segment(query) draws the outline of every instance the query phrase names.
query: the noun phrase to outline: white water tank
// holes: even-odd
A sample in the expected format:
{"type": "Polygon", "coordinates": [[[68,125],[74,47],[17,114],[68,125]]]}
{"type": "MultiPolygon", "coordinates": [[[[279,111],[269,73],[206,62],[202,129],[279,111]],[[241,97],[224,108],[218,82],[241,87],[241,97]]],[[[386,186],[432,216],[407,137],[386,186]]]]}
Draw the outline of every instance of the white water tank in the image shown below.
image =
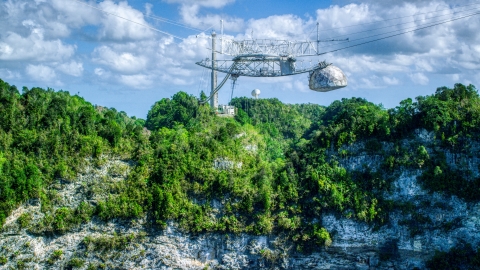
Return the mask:
{"type": "Polygon", "coordinates": [[[256,98],[254,99],[258,99],[259,94],[260,96],[261,91],[258,89],[254,89],[251,93],[252,96],[256,98]]]}
{"type": "Polygon", "coordinates": [[[310,74],[309,85],[309,89],[320,92],[326,92],[342,88],[347,86],[347,78],[341,69],[332,65],[330,65],[325,68],[316,70],[310,74]]]}

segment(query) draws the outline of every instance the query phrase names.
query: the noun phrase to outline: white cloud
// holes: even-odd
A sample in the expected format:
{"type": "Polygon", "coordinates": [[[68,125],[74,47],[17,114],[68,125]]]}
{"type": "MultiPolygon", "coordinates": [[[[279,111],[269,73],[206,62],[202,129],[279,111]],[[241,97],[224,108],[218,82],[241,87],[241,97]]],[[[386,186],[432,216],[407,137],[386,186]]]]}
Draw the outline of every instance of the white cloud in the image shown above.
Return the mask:
{"type": "Polygon", "coordinates": [[[137,89],[143,89],[151,87],[153,84],[153,80],[149,76],[142,74],[138,74],[134,75],[121,75],[120,77],[120,81],[124,84],[137,89]]]}
{"type": "MultiPolygon", "coordinates": [[[[211,39],[203,33],[197,36],[190,36],[179,44],[178,45],[177,52],[174,53],[174,55],[178,54],[185,58],[190,59],[197,59],[198,61],[204,58],[208,55],[211,55],[211,51],[207,49],[211,47],[211,39]]],[[[165,50],[165,46],[170,44],[161,44],[164,50],[163,50],[162,54],[168,54],[168,50],[165,50]]],[[[225,35],[224,37],[225,39],[232,38],[231,36],[225,35]]],[[[219,41],[217,41],[218,46],[221,46],[219,41]]],[[[221,38],[217,36],[217,39],[221,38]]]]}
{"type": "Polygon", "coordinates": [[[29,64],[26,68],[26,73],[33,79],[37,81],[48,82],[53,82],[55,81],[57,76],[54,70],[51,68],[47,66],[43,65],[33,65],[29,64]]]}
{"type": "Polygon", "coordinates": [[[173,75],[166,73],[159,75],[160,78],[163,82],[178,86],[182,86],[189,85],[193,83],[193,80],[188,80],[176,75],[173,75]]]}
{"type": "Polygon", "coordinates": [[[191,77],[192,73],[192,71],[184,68],[178,67],[167,67],[169,68],[165,69],[166,73],[175,75],[179,77],[191,77]]]}
{"type": "Polygon", "coordinates": [[[66,74],[77,77],[81,76],[83,73],[83,63],[81,63],[74,61],[69,61],[71,62],[61,64],[61,65],[57,67],[58,70],[66,74]]]}
{"type": "Polygon", "coordinates": [[[50,37],[57,38],[59,37],[62,38],[68,37],[71,33],[71,32],[70,28],[66,25],[62,23],[58,22],[54,22],[49,21],[45,26],[45,28],[48,33],[50,37]]]}
{"type": "Polygon", "coordinates": [[[299,78],[295,80],[294,79],[293,86],[295,89],[296,90],[301,92],[306,93],[312,90],[309,89],[307,82],[306,84],[305,82],[305,78],[299,78]]]}
{"type": "Polygon", "coordinates": [[[101,76],[105,74],[105,70],[101,68],[96,68],[95,67],[94,72],[97,76],[101,76]]]}
{"type": "Polygon", "coordinates": [[[117,41],[132,40],[139,40],[151,38],[154,36],[154,32],[150,29],[142,25],[150,26],[145,20],[143,13],[129,6],[127,2],[120,2],[117,4],[111,1],[107,0],[100,3],[98,7],[107,12],[117,15],[117,16],[106,14],[104,14],[101,23],[101,28],[99,31],[99,37],[102,39],[109,39],[117,41]]]}
{"type": "Polygon", "coordinates": [[[460,78],[459,74],[451,74],[451,78],[454,83],[459,81],[460,79],[460,78]]]}
{"type": "Polygon", "coordinates": [[[165,2],[170,3],[175,3],[189,6],[194,5],[205,7],[219,8],[223,7],[228,4],[235,2],[235,0],[164,0],[165,2]]]}
{"type": "MultiPolygon", "coordinates": [[[[375,89],[384,88],[385,86],[385,79],[380,77],[376,75],[371,75],[369,76],[361,77],[360,80],[361,83],[358,83],[354,85],[353,86],[354,89],[362,89],[360,88],[367,89],[375,89]]],[[[350,82],[352,81],[351,79],[350,82]]]]}
{"type": "Polygon", "coordinates": [[[7,32],[4,36],[0,38],[0,60],[11,61],[25,60],[44,61],[61,61],[69,58],[75,53],[75,47],[70,45],[65,45],[61,40],[44,40],[42,29],[34,29],[29,36],[23,37],[16,33],[12,32],[7,32]]]}
{"type": "Polygon", "coordinates": [[[366,4],[351,4],[341,7],[336,5],[329,7],[331,8],[317,10],[317,17],[316,21],[320,23],[320,29],[322,30],[322,34],[328,38],[328,34],[344,34],[350,32],[350,26],[373,21],[380,19],[382,17],[369,10],[370,6],[366,4]]]}
{"type": "Polygon", "coordinates": [[[111,72],[105,70],[101,68],[95,68],[94,70],[94,74],[99,78],[102,80],[106,80],[110,79],[112,75],[111,72]]]}
{"type": "Polygon", "coordinates": [[[421,73],[411,73],[413,74],[409,74],[410,79],[411,79],[414,84],[423,85],[427,85],[429,83],[429,79],[425,74],[421,73]]]}
{"type": "MultiPolygon", "coordinates": [[[[102,12],[86,5],[74,1],[56,0],[49,0],[49,2],[53,11],[47,12],[53,15],[50,19],[55,19],[66,24],[67,25],[72,28],[79,28],[86,25],[96,25],[100,24],[103,14],[102,12]]],[[[51,8],[47,5],[40,5],[41,8],[46,9],[51,8]]],[[[91,1],[89,2],[85,1],[86,4],[96,6],[91,1]]]]}
{"type": "Polygon", "coordinates": [[[146,69],[148,60],[145,56],[141,55],[136,55],[131,52],[123,52],[115,51],[110,47],[104,46],[95,49],[93,55],[94,53],[94,61],[101,64],[105,65],[119,72],[129,74],[137,73],[146,69]]]}
{"type": "Polygon", "coordinates": [[[210,14],[203,16],[198,15],[200,9],[200,5],[196,4],[191,5],[181,5],[180,13],[184,22],[185,23],[193,27],[201,29],[213,29],[218,31],[220,30],[221,20],[223,20],[223,24],[225,31],[232,31],[237,32],[242,30],[244,26],[244,20],[239,18],[228,16],[216,14],[210,14]]]}
{"type": "Polygon", "coordinates": [[[251,39],[252,31],[254,38],[269,39],[285,39],[292,40],[301,39],[305,40],[305,36],[304,31],[306,27],[306,22],[300,18],[296,16],[292,15],[275,15],[270,17],[254,20],[249,20],[248,25],[243,36],[239,36],[240,39],[245,38],[251,39]]]}
{"type": "Polygon", "coordinates": [[[431,63],[433,61],[429,59],[421,59],[417,61],[416,60],[415,64],[417,68],[417,70],[431,72],[435,71],[434,70],[434,68],[431,63]]]}
{"type": "Polygon", "coordinates": [[[385,76],[382,77],[382,78],[384,82],[388,85],[397,85],[399,84],[399,80],[397,78],[393,77],[392,78],[385,76]]]}
{"type": "Polygon", "coordinates": [[[17,79],[21,77],[20,73],[18,72],[12,71],[8,69],[0,68],[0,78],[3,79],[17,79]]]}
{"type": "Polygon", "coordinates": [[[149,3],[146,3],[145,6],[146,14],[147,16],[151,16],[152,15],[152,11],[153,5],[149,3]]]}
{"type": "Polygon", "coordinates": [[[132,87],[141,89],[154,86],[148,83],[153,81],[167,85],[190,85],[196,81],[203,69],[193,63],[211,55],[207,49],[209,41],[203,34],[198,37],[190,36],[179,44],[172,43],[170,38],[163,38],[159,41],[153,40],[147,40],[136,42],[131,42],[120,44],[112,44],[108,46],[102,46],[95,48],[93,55],[93,61],[98,64],[102,64],[102,68],[96,68],[94,73],[103,80],[107,80],[110,83],[120,83],[132,87]],[[134,85],[132,82],[134,77],[142,81],[141,86],[134,85]],[[118,79],[121,75],[128,75],[122,77],[118,79]]]}

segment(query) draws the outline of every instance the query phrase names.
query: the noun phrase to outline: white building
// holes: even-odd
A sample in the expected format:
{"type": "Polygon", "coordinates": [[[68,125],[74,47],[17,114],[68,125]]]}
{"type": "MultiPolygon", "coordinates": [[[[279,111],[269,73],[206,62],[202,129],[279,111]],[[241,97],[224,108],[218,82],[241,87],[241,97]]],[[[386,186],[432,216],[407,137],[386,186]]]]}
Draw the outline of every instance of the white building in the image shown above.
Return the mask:
{"type": "Polygon", "coordinates": [[[235,114],[235,110],[236,110],[234,106],[224,105],[219,105],[217,111],[218,114],[221,115],[229,115],[234,116],[235,114]]]}

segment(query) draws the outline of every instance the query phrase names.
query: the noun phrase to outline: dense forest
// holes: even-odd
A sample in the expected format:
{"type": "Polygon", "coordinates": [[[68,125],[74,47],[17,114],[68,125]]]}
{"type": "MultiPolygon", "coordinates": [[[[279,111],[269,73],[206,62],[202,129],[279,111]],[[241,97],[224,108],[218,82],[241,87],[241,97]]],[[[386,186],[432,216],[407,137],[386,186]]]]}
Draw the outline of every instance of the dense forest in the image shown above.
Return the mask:
{"type": "MultiPolygon", "coordinates": [[[[332,234],[322,227],[321,214],[332,213],[378,226],[388,222],[388,213],[393,209],[405,207],[385,198],[384,194],[391,189],[392,173],[397,168],[418,168],[422,170],[421,183],[427,190],[456,196],[468,202],[480,202],[480,179],[467,172],[453,169],[447,163],[442,149],[458,154],[479,142],[480,97],[473,85],[455,84],[453,88],[441,87],[432,95],[403,100],[396,108],[387,109],[361,98],[341,99],[326,107],[314,104],[284,104],[276,99],[234,98],[230,103],[239,109],[234,118],[217,117],[209,106],[199,104],[197,97],[181,92],[157,102],[152,106],[145,120],[130,117],[124,112],[93,105],[82,98],[64,91],[24,87],[21,91],[0,79],[0,221],[2,225],[15,207],[30,200],[39,200],[44,217],[40,223],[29,226],[30,216],[21,216],[22,224],[35,234],[61,234],[94,218],[106,221],[117,219],[126,221],[146,216],[151,227],[163,229],[169,221],[175,221],[184,230],[193,233],[212,232],[264,234],[286,234],[299,252],[308,252],[332,244],[332,234]],[[109,196],[95,203],[83,202],[75,209],[53,207],[55,192],[50,189],[55,180],[73,181],[85,166],[100,165],[111,156],[134,162],[134,167],[127,180],[110,187],[109,196]],[[367,168],[356,171],[347,171],[334,156],[349,157],[349,146],[362,142],[366,151],[382,153],[381,170],[372,171],[367,168]],[[420,143],[405,145],[417,129],[432,131],[439,148],[430,152],[420,143]],[[221,203],[221,210],[212,206],[221,203]]],[[[444,261],[448,256],[440,253],[428,265],[433,268],[456,262],[444,261]]],[[[470,258],[463,265],[480,266],[477,252],[469,245],[470,258]]],[[[451,253],[463,251],[459,247],[451,253]]]]}

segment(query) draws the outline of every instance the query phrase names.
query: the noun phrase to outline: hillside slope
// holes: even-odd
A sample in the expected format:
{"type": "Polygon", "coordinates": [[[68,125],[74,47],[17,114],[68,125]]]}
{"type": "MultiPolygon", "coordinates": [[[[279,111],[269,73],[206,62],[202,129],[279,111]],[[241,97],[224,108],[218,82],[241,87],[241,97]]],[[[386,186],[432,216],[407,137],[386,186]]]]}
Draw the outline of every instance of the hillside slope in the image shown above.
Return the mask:
{"type": "Polygon", "coordinates": [[[440,87],[434,95],[403,100],[397,108],[387,110],[363,99],[343,99],[325,107],[311,104],[289,105],[274,99],[256,100],[238,97],[231,102],[240,110],[236,118],[217,118],[208,106],[199,105],[195,97],[179,92],[170,99],[162,99],[153,105],[145,121],[129,117],[123,112],[92,105],[81,98],[62,91],[23,88],[22,94],[14,87],[0,80],[0,215],[3,226],[0,238],[0,261],[6,268],[115,268],[119,269],[204,268],[362,268],[391,269],[479,267],[480,257],[475,250],[479,243],[480,217],[479,131],[480,99],[474,86],[455,85],[453,89],[440,87]]]}

